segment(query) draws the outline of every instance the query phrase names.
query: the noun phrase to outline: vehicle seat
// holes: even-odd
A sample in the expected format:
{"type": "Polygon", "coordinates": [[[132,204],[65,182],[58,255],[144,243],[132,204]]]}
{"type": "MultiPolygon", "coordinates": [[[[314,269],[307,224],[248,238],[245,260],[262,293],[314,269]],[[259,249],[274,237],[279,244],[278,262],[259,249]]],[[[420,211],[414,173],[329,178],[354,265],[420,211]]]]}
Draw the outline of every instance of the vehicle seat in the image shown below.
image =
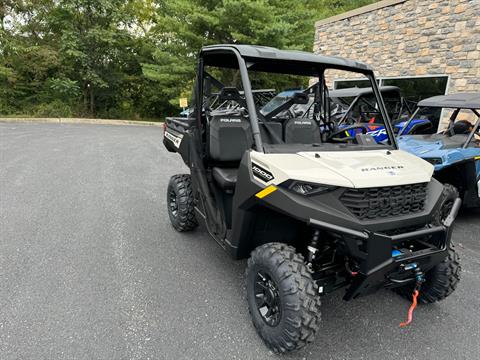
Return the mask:
{"type": "Polygon", "coordinates": [[[228,111],[219,111],[212,115],[209,126],[209,151],[211,159],[217,162],[239,162],[246,150],[251,148],[253,144],[253,138],[251,133],[249,120],[238,111],[226,110],[228,111]]]}
{"type": "Polygon", "coordinates": [[[212,116],[209,125],[209,137],[208,146],[211,164],[213,165],[212,174],[214,180],[222,190],[230,192],[234,190],[237,179],[237,173],[239,164],[244,154],[248,149],[252,148],[253,140],[248,117],[245,117],[242,112],[234,110],[228,110],[224,111],[216,111],[212,116]]]}
{"type": "Polygon", "coordinates": [[[465,120],[460,120],[456,122],[455,122],[453,126],[453,135],[458,135],[469,134],[473,126],[469,121],[465,120]]]}
{"type": "Polygon", "coordinates": [[[320,131],[318,126],[316,122],[312,119],[304,118],[292,118],[287,121],[284,126],[285,126],[284,134],[285,138],[285,142],[291,144],[305,144],[320,143],[321,141],[320,131]]]}
{"type": "Polygon", "coordinates": [[[212,173],[213,177],[217,184],[223,189],[227,191],[234,191],[237,180],[238,168],[228,168],[212,167],[212,173]]]}

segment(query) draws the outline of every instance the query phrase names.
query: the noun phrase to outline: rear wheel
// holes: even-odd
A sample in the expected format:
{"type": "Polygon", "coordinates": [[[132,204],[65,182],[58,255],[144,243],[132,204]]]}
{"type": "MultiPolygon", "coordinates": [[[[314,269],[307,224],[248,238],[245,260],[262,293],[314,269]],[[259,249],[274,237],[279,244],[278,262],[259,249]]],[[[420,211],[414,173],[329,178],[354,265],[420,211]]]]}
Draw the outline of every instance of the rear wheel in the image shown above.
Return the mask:
{"type": "MultiPolygon", "coordinates": [[[[425,274],[425,280],[420,290],[418,300],[423,303],[432,303],[443,300],[452,293],[453,293],[460,280],[461,268],[459,260],[459,256],[456,252],[452,243],[450,243],[447,257],[440,263],[434,267],[425,274]]],[[[440,226],[449,214],[455,201],[459,196],[456,188],[452,185],[446,184],[442,194],[442,204],[434,214],[433,223],[440,226]]],[[[414,289],[414,284],[394,289],[397,293],[410,300],[414,289]]]]}
{"type": "Polygon", "coordinates": [[[169,217],[172,224],[175,229],[180,232],[192,230],[198,226],[198,223],[195,215],[194,202],[194,197],[192,188],[190,175],[185,174],[171,176],[167,190],[167,205],[169,217]]]}
{"type": "Polygon", "coordinates": [[[315,334],[319,327],[320,317],[320,301],[317,291],[317,287],[312,278],[311,272],[305,264],[302,255],[298,254],[293,247],[278,243],[270,243],[261,246],[253,251],[249,260],[246,273],[247,281],[247,296],[249,309],[255,328],[267,346],[275,352],[280,353],[300,349],[308,343],[313,341],[315,334]]]}

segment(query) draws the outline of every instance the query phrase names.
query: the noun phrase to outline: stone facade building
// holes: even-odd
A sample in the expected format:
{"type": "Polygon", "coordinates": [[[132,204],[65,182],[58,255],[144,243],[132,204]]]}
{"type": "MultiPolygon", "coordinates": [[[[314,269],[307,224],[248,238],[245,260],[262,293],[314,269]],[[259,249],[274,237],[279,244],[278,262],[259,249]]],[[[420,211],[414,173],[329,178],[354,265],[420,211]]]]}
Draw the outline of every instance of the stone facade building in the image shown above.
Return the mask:
{"type": "MultiPolygon", "coordinates": [[[[319,21],[315,24],[316,30],[314,45],[314,53],[341,56],[365,62],[374,67],[382,85],[405,85],[410,97],[415,100],[439,94],[472,91],[480,91],[480,0],[385,0],[340,15],[319,21]]],[[[348,82],[342,87],[351,86],[353,79],[335,79],[337,88],[341,87],[341,80],[348,82]]]]}

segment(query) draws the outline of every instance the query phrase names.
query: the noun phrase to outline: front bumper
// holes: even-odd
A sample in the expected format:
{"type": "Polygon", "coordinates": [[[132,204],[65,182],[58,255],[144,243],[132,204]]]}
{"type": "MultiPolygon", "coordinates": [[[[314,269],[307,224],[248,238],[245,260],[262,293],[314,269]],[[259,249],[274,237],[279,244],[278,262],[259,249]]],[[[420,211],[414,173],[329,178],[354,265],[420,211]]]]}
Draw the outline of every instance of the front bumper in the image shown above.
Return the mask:
{"type": "Polygon", "coordinates": [[[360,231],[312,219],[309,222],[311,226],[342,234],[348,254],[358,262],[359,270],[347,289],[344,299],[349,300],[374,291],[382,287],[392,287],[410,282],[408,275],[411,268],[419,268],[422,272],[426,272],[445,259],[447,255],[451,237],[451,226],[461,206],[461,200],[457,198],[450,213],[441,226],[431,226],[409,232],[393,235],[387,235],[367,230],[360,231]],[[392,256],[392,250],[398,245],[413,240],[419,243],[420,248],[399,256],[392,256]],[[405,278],[400,281],[394,281],[393,278],[399,276],[405,278]],[[428,242],[421,239],[429,238],[428,242]]]}

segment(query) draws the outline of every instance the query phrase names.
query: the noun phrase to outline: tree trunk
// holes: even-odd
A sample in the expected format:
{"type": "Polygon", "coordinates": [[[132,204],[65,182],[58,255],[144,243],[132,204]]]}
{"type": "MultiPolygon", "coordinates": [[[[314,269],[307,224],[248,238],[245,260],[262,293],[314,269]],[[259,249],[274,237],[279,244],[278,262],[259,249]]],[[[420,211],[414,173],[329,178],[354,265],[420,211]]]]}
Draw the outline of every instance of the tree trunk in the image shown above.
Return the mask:
{"type": "Polygon", "coordinates": [[[83,95],[83,105],[84,111],[83,109],[85,116],[88,112],[88,93],[89,87],[88,89],[88,84],[87,82],[84,86],[83,95]]]}
{"type": "Polygon", "coordinates": [[[95,116],[94,112],[95,108],[94,103],[94,91],[92,86],[91,85],[89,89],[90,91],[90,114],[93,119],[95,116]]]}

